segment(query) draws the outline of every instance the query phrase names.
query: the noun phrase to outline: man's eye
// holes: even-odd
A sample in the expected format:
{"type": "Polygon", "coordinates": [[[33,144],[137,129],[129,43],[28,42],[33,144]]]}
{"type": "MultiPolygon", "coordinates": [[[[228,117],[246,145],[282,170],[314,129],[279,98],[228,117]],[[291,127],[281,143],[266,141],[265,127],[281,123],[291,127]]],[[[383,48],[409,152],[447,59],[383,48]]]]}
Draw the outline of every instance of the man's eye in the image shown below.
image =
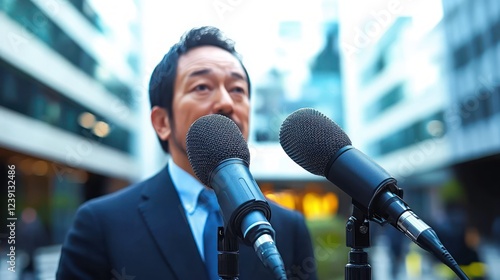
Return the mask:
{"type": "Polygon", "coordinates": [[[201,84],[203,85],[198,85],[193,89],[196,91],[204,91],[209,89],[207,85],[201,84]]]}
{"type": "Polygon", "coordinates": [[[232,89],[232,92],[241,93],[245,93],[245,89],[241,87],[236,87],[232,89]]]}

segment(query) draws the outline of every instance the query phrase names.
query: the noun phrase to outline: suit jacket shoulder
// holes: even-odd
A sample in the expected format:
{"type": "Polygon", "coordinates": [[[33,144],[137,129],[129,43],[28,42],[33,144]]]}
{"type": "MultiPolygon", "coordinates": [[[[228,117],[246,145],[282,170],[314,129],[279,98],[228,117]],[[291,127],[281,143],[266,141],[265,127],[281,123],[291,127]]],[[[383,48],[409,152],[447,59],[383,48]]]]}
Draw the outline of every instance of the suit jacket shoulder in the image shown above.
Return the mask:
{"type": "Polygon", "coordinates": [[[78,209],[73,225],[69,231],[63,245],[56,279],[124,279],[124,275],[137,279],[157,279],[160,274],[162,279],[206,279],[204,266],[186,220],[184,211],[166,168],[148,180],[130,186],[120,191],[91,200],[85,203],[78,209]],[[191,266],[185,266],[188,262],[191,266]]]}
{"type": "MultiPolygon", "coordinates": [[[[78,210],[72,227],[68,233],[62,249],[60,262],[56,279],[133,279],[193,279],[202,280],[207,279],[204,264],[200,256],[188,224],[183,207],[166,168],[149,179],[108,195],[103,196],[84,203],[78,210]]],[[[270,201],[271,212],[271,223],[276,232],[276,243],[284,261],[290,279],[316,279],[316,271],[310,236],[303,217],[300,213],[286,209],[270,201]]],[[[240,244],[239,268],[241,280],[260,279],[274,279],[258,259],[252,247],[240,244]]]]}
{"type": "Polygon", "coordinates": [[[316,260],[314,255],[311,237],[303,215],[298,211],[287,209],[271,201],[269,203],[271,207],[272,215],[270,221],[276,232],[276,244],[287,267],[288,279],[317,279],[317,273],[316,260]]]}

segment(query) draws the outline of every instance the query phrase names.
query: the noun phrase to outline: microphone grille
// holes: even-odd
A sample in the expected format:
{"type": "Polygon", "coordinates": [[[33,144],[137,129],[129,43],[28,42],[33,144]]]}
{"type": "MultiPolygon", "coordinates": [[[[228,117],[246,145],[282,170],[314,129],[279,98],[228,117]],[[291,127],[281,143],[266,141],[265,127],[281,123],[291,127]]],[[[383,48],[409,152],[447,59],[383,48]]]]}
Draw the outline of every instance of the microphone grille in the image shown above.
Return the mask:
{"type": "Polygon", "coordinates": [[[203,184],[210,186],[209,178],[212,171],[224,160],[232,158],[237,158],[243,160],[248,166],[250,161],[250,153],[246,142],[241,132],[235,123],[230,119],[222,115],[213,114],[201,117],[194,122],[189,129],[186,138],[187,153],[189,161],[195,174],[203,184]]]}
{"type": "Polygon", "coordinates": [[[331,157],[342,148],[351,144],[350,139],[336,123],[318,111],[310,108],[303,108],[294,112],[286,118],[281,127],[279,137],[281,146],[290,158],[306,170],[316,175],[325,176],[325,169],[331,157]]]}

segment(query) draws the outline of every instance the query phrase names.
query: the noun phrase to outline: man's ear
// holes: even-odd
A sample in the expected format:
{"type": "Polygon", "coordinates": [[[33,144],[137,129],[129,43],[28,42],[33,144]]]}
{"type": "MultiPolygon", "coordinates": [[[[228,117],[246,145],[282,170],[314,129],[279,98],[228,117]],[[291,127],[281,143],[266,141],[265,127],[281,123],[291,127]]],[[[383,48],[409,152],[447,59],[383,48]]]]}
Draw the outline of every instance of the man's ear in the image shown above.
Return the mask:
{"type": "Polygon", "coordinates": [[[161,140],[166,141],[168,140],[171,134],[171,129],[168,114],[166,110],[158,106],[154,106],[151,111],[151,122],[158,136],[161,140]]]}

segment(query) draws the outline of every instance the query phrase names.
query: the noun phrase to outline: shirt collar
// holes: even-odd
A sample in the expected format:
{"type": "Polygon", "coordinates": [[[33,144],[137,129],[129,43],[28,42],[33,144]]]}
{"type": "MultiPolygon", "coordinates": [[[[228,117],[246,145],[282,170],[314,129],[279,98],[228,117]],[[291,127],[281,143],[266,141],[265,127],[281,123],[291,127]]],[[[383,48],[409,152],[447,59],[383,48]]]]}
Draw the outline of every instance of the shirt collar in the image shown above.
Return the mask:
{"type": "Polygon", "coordinates": [[[168,162],[168,170],[171,176],[174,185],[179,195],[182,204],[187,214],[192,214],[196,209],[198,203],[198,199],[200,192],[206,187],[190,174],[175,164],[171,157],[168,162]]]}

